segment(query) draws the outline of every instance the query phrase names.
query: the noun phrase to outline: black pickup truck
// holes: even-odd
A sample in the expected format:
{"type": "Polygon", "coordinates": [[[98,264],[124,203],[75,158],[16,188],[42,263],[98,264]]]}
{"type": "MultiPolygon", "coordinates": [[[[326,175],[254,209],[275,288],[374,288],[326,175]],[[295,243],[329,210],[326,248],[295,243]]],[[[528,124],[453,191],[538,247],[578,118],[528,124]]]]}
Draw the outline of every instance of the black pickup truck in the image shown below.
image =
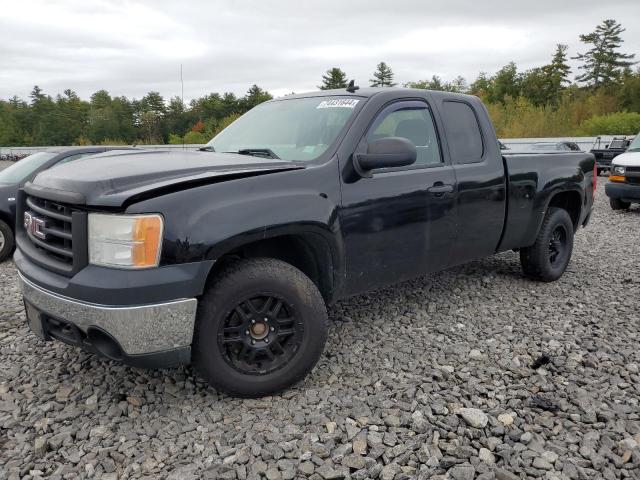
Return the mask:
{"type": "Polygon", "coordinates": [[[281,390],[304,378],[322,354],[328,331],[326,306],[347,297],[507,250],[519,250],[524,274],[536,280],[554,281],[563,274],[571,257],[574,233],[589,220],[596,186],[595,162],[591,153],[566,153],[502,155],[485,107],[476,97],[442,92],[391,88],[358,90],[352,88],[285,97],[259,105],[220,133],[200,152],[137,151],[102,161],[98,155],[40,173],[18,196],[19,222],[15,262],[19,271],[28,322],[37,336],[81,346],[135,366],[164,367],[190,363],[215,388],[241,396],[260,396],[281,390]]]}

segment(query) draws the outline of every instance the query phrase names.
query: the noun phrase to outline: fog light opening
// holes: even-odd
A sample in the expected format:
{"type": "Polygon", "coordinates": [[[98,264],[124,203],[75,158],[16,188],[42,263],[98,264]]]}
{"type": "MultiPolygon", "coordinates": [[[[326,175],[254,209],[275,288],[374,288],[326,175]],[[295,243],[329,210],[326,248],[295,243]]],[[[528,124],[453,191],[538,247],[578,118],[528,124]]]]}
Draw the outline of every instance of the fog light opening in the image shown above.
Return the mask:
{"type": "Polygon", "coordinates": [[[112,360],[121,361],[123,356],[122,349],[116,340],[104,331],[93,328],[87,332],[88,339],[92,345],[99,353],[112,360]]]}

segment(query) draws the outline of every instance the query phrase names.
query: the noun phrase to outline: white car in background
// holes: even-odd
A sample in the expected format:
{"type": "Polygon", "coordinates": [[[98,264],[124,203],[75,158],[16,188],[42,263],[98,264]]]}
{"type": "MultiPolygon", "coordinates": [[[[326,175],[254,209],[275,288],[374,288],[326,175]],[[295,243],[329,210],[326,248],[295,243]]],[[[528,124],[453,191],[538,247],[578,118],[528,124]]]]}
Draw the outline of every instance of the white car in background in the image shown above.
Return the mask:
{"type": "Polygon", "coordinates": [[[632,203],[640,203],[640,132],[629,146],[628,150],[624,153],[615,157],[612,163],[609,180],[605,186],[606,195],[610,198],[610,206],[614,210],[628,209],[632,203]]]}

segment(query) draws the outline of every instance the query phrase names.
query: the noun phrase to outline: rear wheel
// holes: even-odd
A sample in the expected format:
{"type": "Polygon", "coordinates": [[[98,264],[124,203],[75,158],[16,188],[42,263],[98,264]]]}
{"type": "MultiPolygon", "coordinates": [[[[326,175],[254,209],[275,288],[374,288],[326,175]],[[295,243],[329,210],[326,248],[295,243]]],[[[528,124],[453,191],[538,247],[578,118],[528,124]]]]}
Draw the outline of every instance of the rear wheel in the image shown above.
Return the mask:
{"type": "Polygon", "coordinates": [[[613,210],[618,210],[629,209],[631,204],[629,202],[625,202],[617,198],[610,198],[610,205],[613,210]]]}
{"type": "Polygon", "coordinates": [[[557,280],[561,277],[566,269],[571,258],[573,245],[574,229],[572,221],[567,211],[563,209],[553,207],[548,210],[534,245],[520,250],[520,257],[522,269],[526,276],[536,280],[548,282],[557,280]]]}
{"type": "Polygon", "coordinates": [[[318,290],[311,280],[299,270],[287,263],[275,259],[257,258],[237,262],[219,273],[200,301],[193,344],[193,363],[197,371],[216,389],[241,397],[259,397],[280,391],[298,382],[309,373],[321,356],[327,337],[327,316],[325,304],[318,290]]]}
{"type": "Polygon", "coordinates": [[[9,225],[4,222],[0,220],[0,262],[6,260],[10,255],[13,250],[14,246],[14,235],[12,230],[9,225]]]}

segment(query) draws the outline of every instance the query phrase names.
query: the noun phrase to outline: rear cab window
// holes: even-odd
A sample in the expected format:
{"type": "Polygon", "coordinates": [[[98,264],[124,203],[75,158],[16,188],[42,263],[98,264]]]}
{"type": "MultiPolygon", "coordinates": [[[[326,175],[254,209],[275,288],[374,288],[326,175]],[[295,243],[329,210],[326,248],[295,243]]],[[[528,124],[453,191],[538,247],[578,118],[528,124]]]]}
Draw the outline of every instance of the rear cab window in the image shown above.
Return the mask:
{"type": "Polygon", "coordinates": [[[459,101],[445,100],[442,105],[442,112],[444,119],[444,127],[447,137],[452,158],[455,163],[462,164],[478,163],[483,161],[484,153],[484,147],[483,138],[476,113],[470,105],[464,102],[459,101]]]}

